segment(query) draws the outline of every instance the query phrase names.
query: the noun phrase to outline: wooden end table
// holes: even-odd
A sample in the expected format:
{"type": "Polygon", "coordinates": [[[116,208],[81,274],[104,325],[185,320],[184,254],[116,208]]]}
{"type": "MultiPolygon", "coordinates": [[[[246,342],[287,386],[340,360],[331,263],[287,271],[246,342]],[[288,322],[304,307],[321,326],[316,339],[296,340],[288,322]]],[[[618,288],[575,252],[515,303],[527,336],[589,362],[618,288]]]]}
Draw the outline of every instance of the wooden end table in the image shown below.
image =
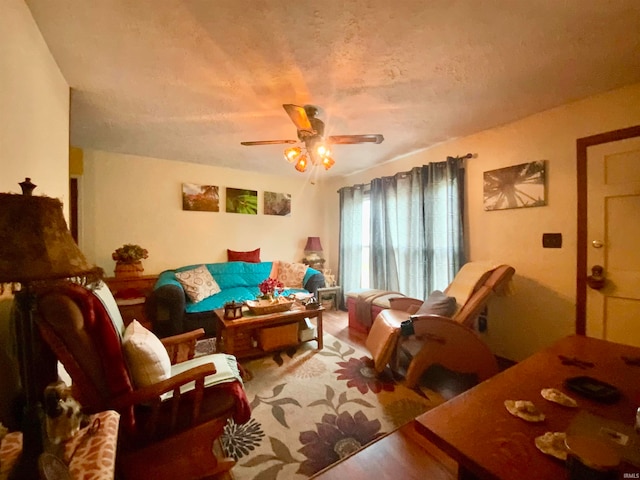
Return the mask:
{"type": "MultiPolygon", "coordinates": [[[[566,432],[575,417],[582,411],[631,426],[634,422],[640,399],[640,367],[625,363],[624,358],[640,358],[640,349],[593,338],[575,335],[565,338],[443,404],[417,417],[415,421],[415,429],[459,463],[459,479],[506,480],[566,479],[567,473],[564,463],[537,450],[534,439],[546,432],[566,432]],[[594,377],[618,387],[622,394],[621,399],[612,404],[600,403],[580,396],[564,387],[564,381],[569,377],[585,375],[594,377]],[[509,414],[504,405],[504,400],[531,400],[547,416],[541,423],[528,423],[509,414]],[[544,400],[540,393],[542,388],[558,388],[578,401],[578,408],[569,408],[544,400]]],[[[622,472],[640,474],[640,467],[622,466],[622,472]]]]}
{"type": "Polygon", "coordinates": [[[146,298],[153,289],[159,275],[145,275],[136,277],[110,277],[104,279],[112,293],[123,318],[125,326],[135,319],[148,329],[152,329],[151,321],[146,316],[145,307],[146,298]]]}
{"type": "MultiPolygon", "coordinates": [[[[261,330],[272,327],[295,324],[305,319],[315,319],[316,325],[316,336],[304,341],[316,340],[320,351],[323,347],[323,334],[322,315],[324,308],[309,310],[293,306],[292,310],[263,315],[254,315],[243,308],[243,318],[230,320],[224,318],[224,309],[215,310],[217,322],[217,345],[221,346],[222,351],[240,358],[264,355],[268,351],[259,347],[257,340],[261,330]]],[[[304,342],[297,341],[290,344],[298,344],[304,342]]],[[[276,350],[285,347],[279,347],[272,350],[276,350]]]]}
{"type": "Polygon", "coordinates": [[[317,293],[318,303],[322,304],[323,299],[331,298],[333,302],[333,310],[338,310],[340,306],[340,301],[341,287],[336,285],[331,287],[322,287],[317,289],[317,293]]]}

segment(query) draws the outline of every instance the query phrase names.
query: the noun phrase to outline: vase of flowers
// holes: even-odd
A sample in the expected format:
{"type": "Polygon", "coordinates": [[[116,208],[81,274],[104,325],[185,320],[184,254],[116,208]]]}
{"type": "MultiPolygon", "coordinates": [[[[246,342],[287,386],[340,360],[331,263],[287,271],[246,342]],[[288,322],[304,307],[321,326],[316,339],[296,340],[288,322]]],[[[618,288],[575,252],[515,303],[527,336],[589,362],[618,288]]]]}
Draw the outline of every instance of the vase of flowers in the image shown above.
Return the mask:
{"type": "Polygon", "coordinates": [[[268,278],[262,282],[258,286],[261,293],[260,299],[269,300],[273,301],[277,294],[281,293],[284,289],[284,285],[276,279],[272,278],[268,278]]]}
{"type": "Polygon", "coordinates": [[[141,276],[144,271],[142,260],[148,258],[148,250],[145,249],[138,245],[132,244],[126,244],[112,252],[112,259],[116,261],[116,266],[114,272],[116,277],[136,277],[141,276]]]}

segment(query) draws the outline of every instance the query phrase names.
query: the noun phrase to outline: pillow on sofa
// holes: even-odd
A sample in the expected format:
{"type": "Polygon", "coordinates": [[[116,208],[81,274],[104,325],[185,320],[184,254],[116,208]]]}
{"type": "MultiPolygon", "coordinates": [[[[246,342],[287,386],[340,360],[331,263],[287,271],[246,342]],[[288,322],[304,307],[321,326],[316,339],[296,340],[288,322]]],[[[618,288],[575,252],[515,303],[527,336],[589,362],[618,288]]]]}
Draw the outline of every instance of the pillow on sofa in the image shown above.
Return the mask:
{"type": "Polygon", "coordinates": [[[171,364],[169,356],[162,342],[150,331],[140,324],[137,320],[134,320],[126,327],[122,345],[126,362],[133,381],[136,387],[142,387],[154,384],[170,377],[171,373],[171,364]]]}
{"type": "Polygon", "coordinates": [[[457,305],[455,297],[449,297],[441,291],[435,289],[429,296],[415,314],[416,315],[424,315],[429,314],[438,315],[451,318],[456,311],[457,305]]]}
{"type": "Polygon", "coordinates": [[[193,303],[199,302],[221,291],[221,289],[205,265],[202,265],[194,269],[175,273],[176,278],[184,288],[186,294],[193,303]]]}
{"type": "Polygon", "coordinates": [[[269,276],[269,278],[278,279],[278,275],[279,263],[281,262],[275,261],[272,262],[272,267],[269,276]]]}
{"type": "Polygon", "coordinates": [[[307,265],[300,263],[296,263],[278,262],[277,279],[287,288],[296,288],[300,289],[304,288],[303,284],[303,280],[307,271],[308,267],[307,265]]]}
{"type": "Polygon", "coordinates": [[[252,251],[241,252],[243,251],[235,251],[227,249],[227,256],[229,262],[234,261],[241,261],[251,263],[260,263],[260,248],[252,251]]]}

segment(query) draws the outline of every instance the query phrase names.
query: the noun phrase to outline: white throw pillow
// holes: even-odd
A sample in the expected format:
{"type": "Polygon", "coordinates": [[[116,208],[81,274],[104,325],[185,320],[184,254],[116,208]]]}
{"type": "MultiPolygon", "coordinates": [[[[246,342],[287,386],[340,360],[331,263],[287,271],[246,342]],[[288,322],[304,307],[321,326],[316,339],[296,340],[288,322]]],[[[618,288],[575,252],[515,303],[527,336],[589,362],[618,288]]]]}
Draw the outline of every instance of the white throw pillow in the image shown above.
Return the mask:
{"type": "Polygon", "coordinates": [[[151,385],[171,377],[171,364],[169,356],[162,342],[150,331],[140,324],[137,320],[133,320],[126,328],[122,344],[125,358],[133,382],[136,387],[142,387],[151,385]]]}
{"type": "Polygon", "coordinates": [[[287,288],[295,288],[300,289],[304,288],[303,284],[303,280],[309,266],[301,263],[295,263],[279,262],[277,273],[277,279],[287,288]]]}
{"type": "Polygon", "coordinates": [[[194,303],[199,302],[221,291],[219,286],[204,264],[194,269],[175,273],[177,279],[183,287],[190,300],[194,303]]]}

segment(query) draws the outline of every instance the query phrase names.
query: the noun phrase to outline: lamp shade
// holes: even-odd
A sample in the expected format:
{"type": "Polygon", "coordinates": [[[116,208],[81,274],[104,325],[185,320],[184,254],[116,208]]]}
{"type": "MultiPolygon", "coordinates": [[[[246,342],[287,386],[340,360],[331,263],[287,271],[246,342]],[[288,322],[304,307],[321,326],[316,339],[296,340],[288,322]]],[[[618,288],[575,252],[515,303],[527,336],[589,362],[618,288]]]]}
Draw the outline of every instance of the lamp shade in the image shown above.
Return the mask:
{"type": "Polygon", "coordinates": [[[64,219],[61,202],[53,198],[38,196],[7,194],[0,194],[0,284],[34,282],[70,278],[79,278],[86,282],[94,282],[102,277],[102,269],[89,263],[73,239],[64,219]]]}
{"type": "Polygon", "coordinates": [[[311,251],[320,252],[323,250],[321,245],[320,238],[318,237],[308,237],[306,245],[304,249],[304,251],[311,251]]]}
{"type": "Polygon", "coordinates": [[[304,172],[306,169],[308,160],[306,155],[303,155],[299,156],[297,161],[295,165],[295,169],[300,172],[304,172]]]}
{"type": "Polygon", "coordinates": [[[284,155],[286,160],[290,163],[295,163],[299,160],[298,159],[302,154],[302,149],[299,147],[291,147],[284,150],[284,155]]]}

